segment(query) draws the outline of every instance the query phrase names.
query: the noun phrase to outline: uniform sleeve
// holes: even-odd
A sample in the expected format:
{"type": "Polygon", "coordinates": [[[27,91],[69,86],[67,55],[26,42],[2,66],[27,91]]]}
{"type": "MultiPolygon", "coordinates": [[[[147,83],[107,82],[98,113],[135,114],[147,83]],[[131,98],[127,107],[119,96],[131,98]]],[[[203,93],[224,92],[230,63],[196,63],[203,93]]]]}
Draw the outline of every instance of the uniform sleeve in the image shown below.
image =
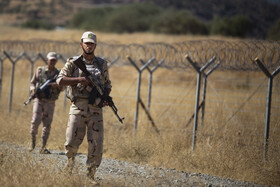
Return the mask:
{"type": "Polygon", "coordinates": [[[35,72],[30,82],[30,90],[31,92],[35,90],[36,89],[36,85],[39,81],[39,77],[42,71],[42,68],[38,67],[35,72]]]}
{"type": "Polygon", "coordinates": [[[109,77],[109,73],[107,63],[107,61],[104,61],[103,65],[103,69],[104,79],[105,80],[104,84],[105,88],[110,88],[111,90],[112,87],[111,82],[109,77]]]}
{"type": "Polygon", "coordinates": [[[56,80],[56,83],[59,85],[60,82],[63,77],[72,77],[73,73],[75,69],[76,68],[72,58],[68,59],[64,66],[60,71],[56,80]]]}

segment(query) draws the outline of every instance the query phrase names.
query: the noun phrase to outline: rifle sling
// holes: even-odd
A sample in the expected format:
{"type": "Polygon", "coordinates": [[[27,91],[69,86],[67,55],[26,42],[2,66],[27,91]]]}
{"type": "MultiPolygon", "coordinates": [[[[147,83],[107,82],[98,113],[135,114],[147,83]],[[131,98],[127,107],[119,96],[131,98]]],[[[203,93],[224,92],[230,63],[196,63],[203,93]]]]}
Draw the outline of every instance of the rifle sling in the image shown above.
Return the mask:
{"type": "MultiPolygon", "coordinates": [[[[83,63],[82,56],[79,57],[79,58],[72,62],[82,71],[82,72],[86,74],[86,76],[91,76],[90,72],[86,69],[86,65],[83,63]]],[[[96,98],[100,96],[101,96],[97,90],[96,87],[94,87],[89,96],[89,104],[93,104],[96,98]]],[[[102,99],[98,106],[101,108],[102,108],[103,104],[102,104],[104,100],[102,96],[101,99],[102,99]]]]}
{"type": "Polygon", "coordinates": [[[91,74],[90,73],[86,68],[85,64],[83,63],[82,56],[81,56],[74,61],[72,62],[81,70],[83,70],[81,71],[87,75],[85,76],[90,76],[91,74]]]}
{"type": "MultiPolygon", "coordinates": [[[[86,76],[90,76],[91,75],[86,68],[85,63],[84,65],[82,58],[82,54],[79,58],[72,62],[76,65],[76,66],[86,74],[86,76]]],[[[109,106],[111,107],[114,113],[122,124],[123,122],[122,120],[125,118],[120,118],[117,112],[117,109],[112,100],[110,96],[108,94],[107,97],[108,95],[107,101],[109,97],[110,99],[109,98],[110,103],[109,106]]],[[[98,106],[101,108],[103,107],[103,104],[102,104],[104,100],[104,97],[101,97],[102,101],[100,102],[98,106]]]]}

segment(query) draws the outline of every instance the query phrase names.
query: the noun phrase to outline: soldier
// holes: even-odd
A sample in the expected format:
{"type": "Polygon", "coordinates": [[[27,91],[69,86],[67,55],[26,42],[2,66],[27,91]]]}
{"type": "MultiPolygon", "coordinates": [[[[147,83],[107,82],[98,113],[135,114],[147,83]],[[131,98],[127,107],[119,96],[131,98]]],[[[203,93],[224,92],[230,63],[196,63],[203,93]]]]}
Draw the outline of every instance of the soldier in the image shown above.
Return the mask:
{"type": "MultiPolygon", "coordinates": [[[[47,141],[50,133],[53,116],[55,105],[55,100],[57,100],[60,92],[62,89],[56,82],[48,83],[49,86],[44,91],[37,94],[33,104],[33,114],[31,124],[31,131],[30,129],[31,137],[31,146],[29,150],[30,152],[35,148],[36,144],[36,136],[38,132],[38,128],[41,121],[43,122],[42,133],[42,146],[40,152],[42,154],[50,154],[50,151],[46,147],[47,141]]],[[[31,81],[30,90],[31,94],[34,94],[35,92],[43,83],[52,78],[60,72],[55,66],[57,62],[57,54],[54,52],[49,52],[47,55],[47,66],[42,66],[37,68],[35,73],[31,81]]]]}
{"type": "MultiPolygon", "coordinates": [[[[82,51],[82,55],[68,59],[65,65],[60,72],[57,79],[57,83],[61,86],[67,86],[67,95],[71,102],[68,122],[66,132],[66,140],[65,144],[66,154],[69,160],[65,169],[70,175],[74,166],[75,155],[77,154],[78,149],[84,138],[87,129],[88,153],[86,164],[87,166],[87,176],[95,183],[94,176],[97,168],[101,163],[103,151],[103,137],[104,133],[103,128],[103,119],[102,108],[99,108],[101,100],[96,91],[96,88],[89,84],[88,80],[82,72],[73,62],[80,57],[82,58],[82,63],[85,64],[88,71],[96,76],[104,87],[110,94],[111,88],[111,83],[108,71],[107,62],[101,58],[95,56],[95,51],[97,44],[96,35],[92,32],[88,31],[83,33],[80,44],[82,51]]],[[[101,107],[107,105],[107,103],[101,103],[101,107]]]]}

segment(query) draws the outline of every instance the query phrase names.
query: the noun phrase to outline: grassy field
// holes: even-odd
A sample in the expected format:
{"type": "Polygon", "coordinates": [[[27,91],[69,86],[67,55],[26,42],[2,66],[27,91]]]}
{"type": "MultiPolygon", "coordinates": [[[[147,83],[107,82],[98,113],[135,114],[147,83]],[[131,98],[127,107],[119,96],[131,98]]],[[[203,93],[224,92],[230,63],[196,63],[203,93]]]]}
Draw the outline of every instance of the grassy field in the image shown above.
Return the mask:
{"type": "MultiPolygon", "coordinates": [[[[46,31],[42,30],[38,31],[31,30],[5,26],[1,24],[1,20],[0,23],[1,27],[0,34],[1,36],[0,40],[33,40],[40,39],[53,40],[73,42],[80,42],[81,35],[85,31],[79,30],[66,30],[46,31]]],[[[188,40],[202,39],[206,39],[209,37],[202,36],[180,35],[169,35],[161,34],[143,33],[119,34],[107,33],[97,32],[93,32],[97,34],[98,41],[110,43],[114,43],[115,42],[124,44],[137,43],[141,44],[151,42],[165,42],[167,43],[180,42],[188,40]]],[[[222,37],[218,37],[212,36],[211,39],[222,39],[222,37]]]]}
{"type": "MultiPolygon", "coordinates": [[[[247,97],[254,91],[255,87],[245,87],[248,80],[253,84],[261,84],[253,81],[264,75],[260,73],[232,72],[217,72],[210,77],[215,89],[221,88],[231,93],[231,97],[218,98],[223,102],[206,103],[211,110],[207,115],[204,126],[199,126],[196,148],[193,152],[191,147],[192,135],[192,124],[186,127],[185,124],[191,114],[183,118],[178,117],[194,110],[196,75],[193,71],[173,71],[161,69],[156,72],[155,86],[153,90],[153,103],[151,113],[156,119],[157,125],[160,130],[160,135],[155,133],[142,110],[140,113],[137,134],[133,134],[133,124],[137,75],[131,67],[114,67],[109,70],[113,86],[112,94],[119,111],[120,116],[125,116],[125,125],[120,125],[110,109],[106,108],[104,113],[105,127],[104,156],[139,163],[178,169],[190,172],[200,172],[223,177],[269,185],[280,185],[280,139],[279,135],[280,123],[280,116],[272,115],[272,130],[269,141],[268,161],[263,161],[263,141],[264,119],[265,113],[257,115],[252,115],[245,113],[238,113],[232,120],[228,120],[229,113],[225,110],[229,103],[238,103],[240,98],[247,97]],[[242,79],[241,84],[224,82],[214,82],[225,75],[231,80],[242,79]],[[160,96],[171,96],[163,100],[160,96]],[[174,82],[169,81],[171,76],[174,82]],[[179,105],[186,102],[186,105],[179,105]],[[163,108],[160,104],[165,104],[163,108]],[[167,105],[168,102],[173,104],[167,105]]],[[[16,144],[28,146],[30,142],[29,130],[32,112],[32,104],[23,108],[23,102],[28,98],[29,73],[26,69],[26,63],[23,59],[17,63],[12,112],[8,113],[9,87],[11,64],[5,64],[0,107],[0,141],[11,142],[16,144]]],[[[45,39],[73,41],[79,42],[80,35],[83,31],[76,30],[54,31],[40,31],[22,30],[3,26],[0,31],[1,40],[22,40],[45,39]]],[[[152,42],[175,42],[202,38],[183,35],[179,36],[155,35],[147,33],[127,34],[118,35],[97,33],[100,41],[111,42],[130,43],[131,41],[139,43],[152,42]]],[[[66,110],[63,106],[63,93],[57,102],[50,138],[47,145],[51,149],[64,149],[65,133],[68,116],[68,100],[66,110]]],[[[0,176],[4,179],[2,184],[13,186],[18,184],[9,181],[6,174],[18,169],[11,164],[10,157],[4,150],[0,150],[0,176]]],[[[19,171],[26,167],[32,167],[25,175],[30,176],[37,172],[34,165],[28,165],[28,157],[18,155],[11,158],[13,163],[20,167],[19,171]],[[25,164],[20,166],[21,158],[25,164]]],[[[48,178],[51,174],[47,172],[42,172],[38,179],[31,177],[24,177],[22,184],[38,183],[41,178],[48,178]]],[[[275,79],[274,100],[279,101],[279,79],[275,79]]],[[[84,153],[88,152],[86,138],[78,151],[84,153]]],[[[265,111],[265,102],[254,98],[253,103],[263,105],[260,111],[265,111]]],[[[49,184],[60,185],[57,178],[51,178],[49,184]]],[[[251,103],[244,108],[247,110],[257,110],[251,103]]],[[[219,97],[210,91],[209,100],[219,97]]],[[[279,115],[279,109],[274,109],[271,113],[279,115]]],[[[143,83],[143,90],[147,90],[147,83],[143,83]]],[[[81,179],[77,179],[77,184],[82,184],[81,179]]],[[[264,94],[266,90],[264,86],[261,90],[264,94]]],[[[21,172],[15,172],[15,175],[21,175],[21,172]]],[[[142,94],[143,98],[146,98],[146,94],[142,94]]],[[[37,62],[36,66],[43,65],[37,62]]],[[[40,140],[40,128],[38,136],[40,140]]],[[[62,63],[57,66],[62,67],[62,63]]]]}

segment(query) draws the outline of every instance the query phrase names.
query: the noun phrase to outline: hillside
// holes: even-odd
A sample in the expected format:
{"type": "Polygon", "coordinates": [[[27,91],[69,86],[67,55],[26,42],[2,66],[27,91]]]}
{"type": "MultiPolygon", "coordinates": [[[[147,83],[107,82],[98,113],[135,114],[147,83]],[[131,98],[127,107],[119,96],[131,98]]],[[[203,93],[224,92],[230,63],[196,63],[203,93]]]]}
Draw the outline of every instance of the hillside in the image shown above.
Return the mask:
{"type": "Polygon", "coordinates": [[[103,0],[105,1],[97,0],[69,0],[71,1],[63,0],[2,0],[0,3],[0,21],[5,24],[18,25],[28,20],[39,20],[47,22],[56,26],[67,26],[75,13],[83,11],[85,9],[97,7],[112,6],[119,6],[122,4],[133,3],[152,2],[157,5],[164,8],[173,8],[179,10],[187,10],[193,15],[207,24],[216,17],[222,18],[235,16],[236,15],[243,15],[248,17],[251,21],[253,26],[249,36],[260,39],[264,39],[266,36],[268,31],[280,18],[280,10],[279,1],[275,0],[237,0],[233,1],[223,0],[175,0],[177,1],[169,0],[103,0]]]}
{"type": "MultiPolygon", "coordinates": [[[[215,17],[213,16],[226,17],[230,17],[236,15],[243,15],[248,16],[251,20],[253,24],[253,29],[252,36],[259,38],[265,38],[266,33],[268,28],[270,28],[280,17],[280,6],[274,6],[277,1],[257,0],[236,0],[232,1],[224,0],[195,0],[197,1],[190,0],[178,1],[166,0],[164,6],[171,6],[175,7],[179,9],[186,9],[193,13],[193,14],[206,21],[209,21],[215,17]]],[[[163,2],[160,0],[152,0],[157,3],[163,2]]]]}

